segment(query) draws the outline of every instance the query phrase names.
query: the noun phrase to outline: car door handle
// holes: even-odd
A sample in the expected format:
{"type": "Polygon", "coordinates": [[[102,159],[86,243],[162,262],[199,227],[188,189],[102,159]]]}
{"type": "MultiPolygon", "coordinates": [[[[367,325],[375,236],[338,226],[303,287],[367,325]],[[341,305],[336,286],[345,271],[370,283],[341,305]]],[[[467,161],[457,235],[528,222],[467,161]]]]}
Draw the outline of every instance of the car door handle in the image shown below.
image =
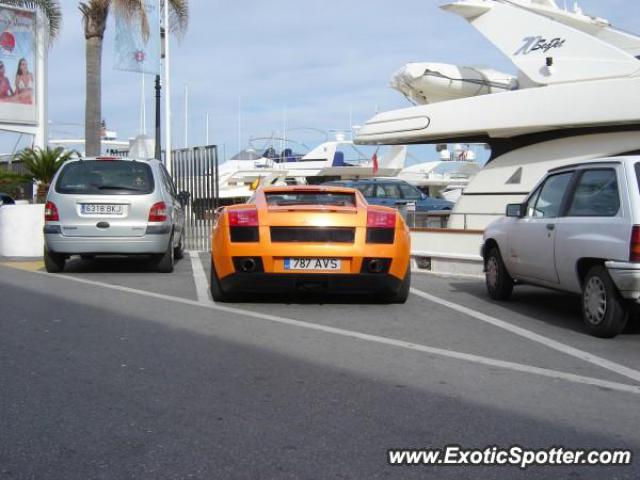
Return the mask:
{"type": "Polygon", "coordinates": [[[547,224],[546,226],[547,230],[552,231],[555,229],[555,224],[547,224]]]}

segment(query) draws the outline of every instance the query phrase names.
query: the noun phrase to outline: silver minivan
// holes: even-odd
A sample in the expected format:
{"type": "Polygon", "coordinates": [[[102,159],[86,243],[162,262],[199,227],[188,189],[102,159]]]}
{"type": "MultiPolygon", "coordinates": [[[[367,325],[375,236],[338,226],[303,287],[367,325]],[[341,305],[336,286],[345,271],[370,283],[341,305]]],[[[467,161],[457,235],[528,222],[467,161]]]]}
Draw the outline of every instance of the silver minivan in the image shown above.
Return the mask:
{"type": "Polygon", "coordinates": [[[80,158],[66,162],[56,174],[51,184],[46,200],[44,233],[45,241],[44,256],[46,271],[54,273],[64,270],[65,261],[72,255],[90,256],[97,255],[151,255],[159,272],[173,272],[174,259],[182,257],[184,222],[184,205],[189,197],[187,192],[178,193],[170,176],[162,163],[156,160],[140,160],[111,157],[80,158]]]}

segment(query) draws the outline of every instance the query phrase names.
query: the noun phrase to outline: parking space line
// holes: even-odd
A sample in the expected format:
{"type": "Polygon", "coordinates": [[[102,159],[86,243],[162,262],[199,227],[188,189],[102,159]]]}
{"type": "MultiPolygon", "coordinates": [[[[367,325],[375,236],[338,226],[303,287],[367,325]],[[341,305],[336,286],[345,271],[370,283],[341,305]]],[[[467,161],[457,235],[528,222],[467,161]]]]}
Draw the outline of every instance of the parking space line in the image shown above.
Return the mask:
{"type": "Polygon", "coordinates": [[[199,253],[195,251],[189,251],[189,254],[192,268],[192,272],[196,288],[198,302],[208,304],[213,303],[209,295],[207,277],[199,257],[199,253]]]}
{"type": "Polygon", "coordinates": [[[225,306],[213,302],[207,303],[116,285],[63,275],[57,275],[43,272],[34,273],[58,280],[66,280],[162,300],[224,312],[231,314],[263,320],[279,324],[293,326],[359,340],[428,354],[498,368],[541,376],[548,378],[640,395],[640,386],[608,381],[585,376],[501,360],[413,343],[391,338],[369,334],[262,313],[233,307],[225,306]]]}
{"type": "Polygon", "coordinates": [[[547,347],[616,373],[634,380],[640,383],[640,371],[628,367],[565,344],[502,320],[458,304],[449,301],[422,291],[411,287],[411,291],[414,295],[485,322],[547,347]]]}

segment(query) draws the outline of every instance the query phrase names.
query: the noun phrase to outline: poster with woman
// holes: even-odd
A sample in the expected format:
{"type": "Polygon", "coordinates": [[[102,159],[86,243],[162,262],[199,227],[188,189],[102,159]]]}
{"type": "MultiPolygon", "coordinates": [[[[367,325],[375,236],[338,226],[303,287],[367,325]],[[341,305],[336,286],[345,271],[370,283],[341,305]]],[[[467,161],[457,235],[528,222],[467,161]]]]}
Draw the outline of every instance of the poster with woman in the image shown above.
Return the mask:
{"type": "Polygon", "coordinates": [[[35,12],[0,6],[0,122],[15,123],[36,123],[35,72],[35,12]]]}

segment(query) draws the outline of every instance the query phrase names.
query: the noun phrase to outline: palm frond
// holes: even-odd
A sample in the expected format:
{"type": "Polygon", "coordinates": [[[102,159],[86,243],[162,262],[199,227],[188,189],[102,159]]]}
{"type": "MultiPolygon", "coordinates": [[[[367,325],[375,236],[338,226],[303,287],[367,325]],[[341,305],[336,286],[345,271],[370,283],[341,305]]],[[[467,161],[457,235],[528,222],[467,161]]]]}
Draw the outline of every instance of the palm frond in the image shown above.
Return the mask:
{"type": "Polygon", "coordinates": [[[188,0],[169,0],[170,10],[170,31],[180,34],[185,32],[188,26],[189,16],[189,7],[188,0]]]}
{"type": "Polygon", "coordinates": [[[143,37],[145,41],[149,38],[150,32],[150,28],[144,0],[113,0],[114,10],[127,21],[132,21],[134,18],[139,19],[143,37]]]}
{"type": "Polygon", "coordinates": [[[94,36],[103,36],[108,16],[111,0],[89,0],[89,3],[80,2],[78,7],[82,14],[82,20],[86,39],[90,38],[94,36]]]}
{"type": "Polygon", "coordinates": [[[57,0],[1,0],[0,4],[29,9],[35,9],[39,10],[44,14],[48,21],[49,27],[49,36],[54,40],[58,35],[62,26],[62,14],[60,6],[57,0]]]}
{"type": "Polygon", "coordinates": [[[62,147],[58,147],[54,149],[47,147],[43,149],[37,147],[33,148],[26,148],[14,156],[14,161],[20,161],[26,169],[29,177],[44,184],[49,184],[57,171],[65,161],[69,160],[76,152],[71,151],[67,151],[62,147]]]}

